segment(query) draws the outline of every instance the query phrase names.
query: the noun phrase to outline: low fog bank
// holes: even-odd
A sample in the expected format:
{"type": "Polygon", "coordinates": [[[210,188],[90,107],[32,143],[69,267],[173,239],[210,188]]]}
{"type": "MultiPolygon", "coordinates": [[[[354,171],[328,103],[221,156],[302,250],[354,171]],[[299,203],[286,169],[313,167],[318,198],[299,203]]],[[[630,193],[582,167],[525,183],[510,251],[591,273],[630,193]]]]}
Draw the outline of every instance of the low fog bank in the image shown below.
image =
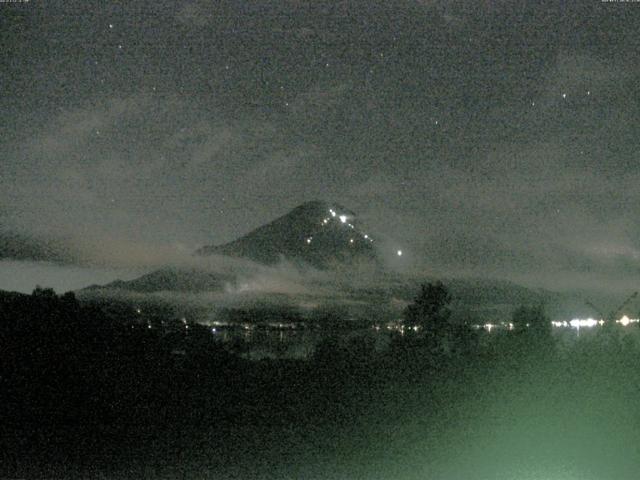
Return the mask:
{"type": "Polygon", "coordinates": [[[173,306],[180,315],[190,315],[193,320],[208,323],[217,319],[220,312],[226,309],[283,309],[308,318],[311,312],[326,311],[343,316],[373,322],[393,321],[401,317],[403,309],[413,300],[421,283],[428,281],[442,280],[452,293],[452,322],[462,324],[492,323],[508,322],[514,309],[520,305],[542,305],[552,320],[565,320],[577,317],[597,317],[598,313],[584,301],[588,299],[608,313],[625,298],[602,293],[594,294],[588,291],[556,292],[540,288],[527,288],[508,281],[473,277],[448,278],[425,275],[408,275],[381,269],[376,265],[364,263],[342,267],[336,270],[323,271],[284,260],[274,266],[267,266],[247,260],[222,256],[198,257],[190,256],[129,282],[118,282],[77,292],[84,299],[111,298],[140,303],[158,302],[173,306]]]}
{"type": "MultiPolygon", "coordinates": [[[[587,299],[606,314],[614,309],[628,296],[595,289],[567,289],[560,291],[542,288],[528,288],[505,280],[458,275],[454,277],[427,272],[410,274],[381,268],[377,265],[365,262],[341,266],[334,270],[318,270],[309,266],[284,260],[275,265],[267,266],[249,260],[216,255],[202,257],[176,248],[156,249],[149,247],[145,261],[133,262],[130,268],[116,262],[111,267],[96,261],[80,265],[20,260],[0,260],[0,289],[29,293],[37,286],[50,287],[61,293],[74,289],[81,299],[112,299],[140,303],[159,303],[172,305],[178,314],[188,314],[205,323],[215,320],[221,310],[239,308],[282,308],[295,311],[304,316],[315,310],[328,310],[360,319],[380,321],[398,319],[406,305],[414,298],[420,283],[441,279],[450,289],[453,297],[452,320],[456,323],[475,323],[508,321],[515,307],[522,304],[543,304],[551,320],[565,320],[576,317],[598,317],[599,313],[587,304],[587,299]]],[[[635,318],[638,307],[635,303],[627,314],[635,318]]]]}
{"type": "Polygon", "coordinates": [[[43,261],[33,261],[6,259],[0,259],[0,290],[13,291],[24,293],[31,293],[36,286],[40,286],[53,288],[60,293],[80,289],[95,283],[107,283],[119,279],[130,280],[146,273],[146,269],[124,268],[115,268],[69,265],[43,261]]]}

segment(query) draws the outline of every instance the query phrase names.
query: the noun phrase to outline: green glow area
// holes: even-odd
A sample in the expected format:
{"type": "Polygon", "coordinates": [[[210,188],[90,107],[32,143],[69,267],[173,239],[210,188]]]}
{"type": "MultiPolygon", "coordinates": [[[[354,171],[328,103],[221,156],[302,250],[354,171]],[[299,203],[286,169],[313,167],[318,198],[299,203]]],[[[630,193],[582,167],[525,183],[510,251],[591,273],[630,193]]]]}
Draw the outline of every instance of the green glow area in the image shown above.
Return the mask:
{"type": "Polygon", "coordinates": [[[481,363],[456,371],[455,375],[418,381],[410,385],[389,387],[375,399],[375,405],[358,405],[360,416],[351,420],[350,426],[340,433],[325,431],[332,442],[319,441],[318,447],[324,454],[308,453],[309,464],[301,468],[305,478],[389,479],[482,480],[572,480],[635,479],[640,465],[640,409],[636,400],[640,384],[640,377],[633,365],[637,355],[636,347],[619,348],[626,342],[609,344],[605,337],[589,341],[581,341],[568,350],[504,359],[495,364],[481,363]],[[321,472],[333,472],[327,478],[321,472]]]}

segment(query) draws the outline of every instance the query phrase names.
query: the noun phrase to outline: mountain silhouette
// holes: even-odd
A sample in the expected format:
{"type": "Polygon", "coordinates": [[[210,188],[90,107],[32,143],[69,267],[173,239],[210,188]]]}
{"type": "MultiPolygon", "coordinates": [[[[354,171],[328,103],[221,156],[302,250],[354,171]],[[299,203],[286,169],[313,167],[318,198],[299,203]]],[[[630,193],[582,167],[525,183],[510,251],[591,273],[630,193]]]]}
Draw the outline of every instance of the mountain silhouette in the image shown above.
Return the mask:
{"type": "Polygon", "coordinates": [[[321,201],[311,201],[298,206],[286,214],[266,224],[231,242],[215,246],[205,246],[195,253],[203,256],[215,254],[246,258],[268,265],[276,263],[283,259],[310,264],[315,267],[323,269],[342,264],[365,260],[376,261],[374,239],[360,227],[354,212],[338,204],[321,201]]]}
{"type": "Polygon", "coordinates": [[[117,280],[103,286],[99,285],[93,285],[83,289],[88,291],[101,289],[105,288],[110,289],[118,289],[141,293],[149,293],[162,291],[185,292],[222,291],[227,283],[234,281],[234,277],[230,275],[203,271],[196,269],[182,269],[165,267],[129,281],[117,280]]]}

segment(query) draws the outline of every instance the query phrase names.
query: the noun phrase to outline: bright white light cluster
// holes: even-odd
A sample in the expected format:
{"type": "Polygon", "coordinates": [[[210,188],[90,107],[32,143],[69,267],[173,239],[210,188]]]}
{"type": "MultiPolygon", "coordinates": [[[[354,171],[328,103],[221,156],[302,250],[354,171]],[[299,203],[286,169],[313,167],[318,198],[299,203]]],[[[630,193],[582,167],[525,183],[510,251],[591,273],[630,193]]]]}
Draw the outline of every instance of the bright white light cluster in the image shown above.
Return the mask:
{"type": "MultiPolygon", "coordinates": [[[[396,331],[403,335],[404,335],[406,331],[411,330],[415,332],[419,331],[421,327],[417,325],[405,325],[402,321],[398,320],[399,321],[391,321],[386,324],[386,329],[390,331],[396,331]]],[[[373,327],[376,331],[380,331],[381,327],[377,325],[373,327]]]]}
{"type": "Polygon", "coordinates": [[[602,320],[598,320],[591,318],[582,319],[578,318],[575,318],[569,321],[552,321],[552,326],[559,328],[561,327],[568,328],[566,327],[581,328],[592,328],[598,325],[602,326],[605,322],[602,320]]]}
{"type": "Polygon", "coordinates": [[[572,319],[569,323],[572,327],[577,328],[585,327],[590,328],[594,327],[600,323],[596,320],[592,318],[583,319],[579,319],[575,318],[577,319],[572,319]]]}
{"type": "Polygon", "coordinates": [[[623,326],[627,326],[632,323],[638,323],[640,320],[640,319],[631,319],[626,315],[624,315],[621,319],[617,320],[617,323],[621,324],[623,326]]]}
{"type": "MultiPolygon", "coordinates": [[[[331,218],[339,218],[340,222],[346,225],[350,228],[354,230],[356,229],[355,225],[347,222],[349,216],[344,214],[339,214],[334,210],[329,208],[329,212],[331,217],[324,218],[321,223],[323,227],[328,224],[331,218]]],[[[369,242],[373,243],[373,239],[367,234],[362,234],[362,237],[369,242]]],[[[309,237],[305,240],[307,244],[311,243],[310,239],[313,237],[309,237]]],[[[350,239],[350,244],[354,243],[354,239],[350,239]]]]}
{"type": "MultiPolygon", "coordinates": [[[[578,318],[575,318],[569,321],[553,321],[551,322],[554,327],[559,327],[588,328],[592,328],[596,326],[602,326],[606,323],[603,319],[598,320],[591,318],[582,319],[578,318]]],[[[639,323],[640,319],[632,319],[625,315],[615,322],[625,327],[633,323],[639,323]]]]}

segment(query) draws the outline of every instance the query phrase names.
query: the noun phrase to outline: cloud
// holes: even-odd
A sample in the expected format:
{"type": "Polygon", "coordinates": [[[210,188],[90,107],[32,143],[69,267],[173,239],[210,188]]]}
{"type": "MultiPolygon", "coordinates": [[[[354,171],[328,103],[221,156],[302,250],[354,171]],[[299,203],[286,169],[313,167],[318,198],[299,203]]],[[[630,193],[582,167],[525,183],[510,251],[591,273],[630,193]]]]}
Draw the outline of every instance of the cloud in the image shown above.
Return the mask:
{"type": "Polygon", "coordinates": [[[118,279],[130,280],[146,272],[133,268],[106,268],[86,267],[46,262],[37,262],[0,259],[0,290],[31,293],[37,285],[49,288],[53,288],[59,293],[86,287],[92,284],[104,284],[118,279]]]}
{"type": "MultiPolygon", "coordinates": [[[[21,112],[5,121],[0,168],[1,230],[44,241],[65,252],[51,253],[56,260],[98,265],[135,265],[142,268],[184,261],[197,246],[227,242],[313,198],[337,201],[356,211],[389,252],[402,248],[406,265],[420,272],[466,272],[535,279],[550,284],[562,276],[606,281],[617,274],[633,284],[640,238],[637,157],[637,109],[632,101],[637,64],[625,57],[622,39],[635,34],[621,18],[602,18],[616,30],[596,28],[599,8],[524,5],[514,10],[506,1],[460,4],[438,1],[391,3],[342,2],[333,9],[311,2],[269,2],[264,5],[194,1],[177,6],[156,5],[153,28],[139,30],[135,24],[137,10],[118,9],[113,30],[105,25],[106,10],[94,19],[106,27],[94,44],[94,21],[73,30],[70,39],[78,45],[93,45],[83,63],[65,49],[57,50],[38,72],[15,58],[15,79],[45,74],[78,82],[40,82],[27,93],[28,106],[16,105],[22,82],[9,82],[15,94],[6,96],[7,111],[21,112]],[[112,36],[123,35],[130,45],[114,57],[112,36]],[[8,126],[15,121],[24,139],[19,141],[8,126]]],[[[23,45],[43,45],[52,28],[44,28],[23,45]]]]}
{"type": "MultiPolygon", "coordinates": [[[[213,115],[210,107],[197,105],[191,100],[177,97],[159,98],[140,95],[126,98],[117,98],[59,114],[51,118],[45,128],[23,143],[14,146],[18,154],[0,167],[0,198],[4,206],[3,230],[24,233],[38,238],[59,240],[75,250],[82,261],[119,264],[154,265],[163,257],[169,261],[182,250],[195,249],[205,243],[222,243],[246,231],[247,211],[237,209],[244,197],[245,206],[260,209],[281,204],[277,191],[291,193],[292,179],[299,185],[299,202],[307,201],[305,189],[317,173],[318,148],[286,139],[282,131],[267,121],[248,116],[213,115]]],[[[257,225],[271,219],[269,212],[261,210],[257,225]]]]}

